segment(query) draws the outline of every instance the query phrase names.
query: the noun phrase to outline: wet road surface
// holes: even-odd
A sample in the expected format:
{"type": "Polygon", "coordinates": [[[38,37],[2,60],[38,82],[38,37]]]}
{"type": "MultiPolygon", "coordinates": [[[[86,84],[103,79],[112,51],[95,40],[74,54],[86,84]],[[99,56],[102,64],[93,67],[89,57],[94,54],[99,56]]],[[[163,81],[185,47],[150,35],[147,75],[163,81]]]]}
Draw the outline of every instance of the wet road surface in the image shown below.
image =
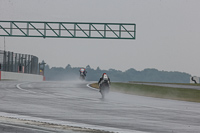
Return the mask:
{"type": "MultiPolygon", "coordinates": [[[[77,126],[108,131],[118,132],[156,133],[196,133],[200,132],[200,103],[179,101],[173,100],[154,98],[110,92],[106,99],[102,101],[100,93],[96,90],[87,87],[87,82],[74,81],[72,82],[31,82],[27,83],[11,82],[2,82],[0,84],[0,116],[3,115],[16,117],[20,117],[26,119],[46,121],[50,123],[57,123],[65,125],[77,126]]],[[[4,124],[0,122],[0,133],[4,124]]]]}

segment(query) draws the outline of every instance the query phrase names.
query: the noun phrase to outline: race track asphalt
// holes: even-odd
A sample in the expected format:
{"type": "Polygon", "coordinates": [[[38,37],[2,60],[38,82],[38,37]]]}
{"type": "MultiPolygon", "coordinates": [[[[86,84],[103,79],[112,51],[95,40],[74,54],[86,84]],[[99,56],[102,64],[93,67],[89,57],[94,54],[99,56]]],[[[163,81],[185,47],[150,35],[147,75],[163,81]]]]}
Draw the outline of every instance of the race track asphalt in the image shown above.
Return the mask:
{"type": "MultiPolygon", "coordinates": [[[[200,132],[200,104],[198,103],[163,99],[140,96],[111,92],[107,95],[106,99],[103,100],[98,90],[92,89],[87,87],[88,82],[73,81],[59,82],[22,82],[2,81],[0,84],[0,116],[22,119],[27,120],[38,121],[56,124],[74,126],[85,128],[95,129],[103,131],[108,131],[126,133],[192,133],[196,133],[200,132]]],[[[2,133],[7,132],[8,127],[13,127],[12,131],[25,133],[26,132],[36,133],[51,132],[65,132],[65,131],[46,129],[39,129],[35,131],[35,127],[25,127],[15,122],[14,126],[4,120],[5,121],[0,121],[0,132],[2,133]]],[[[75,132],[67,130],[66,132],[75,132]]]]}

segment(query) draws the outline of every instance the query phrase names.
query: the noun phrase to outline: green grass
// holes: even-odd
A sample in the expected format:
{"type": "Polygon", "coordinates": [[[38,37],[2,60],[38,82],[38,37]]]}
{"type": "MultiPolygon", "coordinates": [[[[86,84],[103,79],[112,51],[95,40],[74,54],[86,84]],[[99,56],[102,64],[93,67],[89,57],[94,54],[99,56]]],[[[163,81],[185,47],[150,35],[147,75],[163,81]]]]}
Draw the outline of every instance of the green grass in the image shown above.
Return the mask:
{"type": "MultiPolygon", "coordinates": [[[[152,97],[161,98],[170,99],[186,101],[196,102],[200,102],[200,90],[190,89],[178,88],[166,87],[154,86],[150,85],[146,85],[130,83],[112,83],[111,86],[111,91],[115,91],[129,94],[145,96],[152,97]]],[[[91,85],[96,88],[99,86],[97,85],[99,84],[95,83],[91,85]]]]}
{"type": "Polygon", "coordinates": [[[196,86],[200,86],[199,82],[198,84],[190,83],[166,83],[162,82],[164,83],[160,82],[141,82],[133,81],[129,81],[129,83],[134,83],[132,84],[137,83],[142,83],[140,84],[145,83],[150,83],[163,84],[169,84],[182,85],[187,85],[196,86]]]}

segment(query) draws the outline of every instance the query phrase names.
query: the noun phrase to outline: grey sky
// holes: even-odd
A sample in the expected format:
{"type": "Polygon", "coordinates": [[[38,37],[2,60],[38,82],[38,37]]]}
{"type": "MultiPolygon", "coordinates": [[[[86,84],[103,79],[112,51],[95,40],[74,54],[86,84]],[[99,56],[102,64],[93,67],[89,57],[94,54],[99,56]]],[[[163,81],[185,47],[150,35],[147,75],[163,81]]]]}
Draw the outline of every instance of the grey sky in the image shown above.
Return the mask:
{"type": "MultiPolygon", "coordinates": [[[[76,22],[87,22],[136,23],[137,29],[136,40],[109,40],[87,39],[60,39],[26,38],[6,38],[6,50],[22,53],[37,55],[41,60],[45,60],[50,67],[57,66],[65,67],[68,63],[75,67],[82,66],[84,67],[89,64],[93,68],[99,67],[102,69],[107,69],[112,68],[124,71],[130,68],[134,68],[137,70],[142,70],[146,68],[154,68],[167,71],[177,71],[186,72],[200,77],[199,49],[200,51],[200,0],[97,0],[17,0],[0,0],[0,20],[39,21],[53,21],[76,22]]],[[[0,37],[0,49],[3,49],[3,37],[0,37]]]]}

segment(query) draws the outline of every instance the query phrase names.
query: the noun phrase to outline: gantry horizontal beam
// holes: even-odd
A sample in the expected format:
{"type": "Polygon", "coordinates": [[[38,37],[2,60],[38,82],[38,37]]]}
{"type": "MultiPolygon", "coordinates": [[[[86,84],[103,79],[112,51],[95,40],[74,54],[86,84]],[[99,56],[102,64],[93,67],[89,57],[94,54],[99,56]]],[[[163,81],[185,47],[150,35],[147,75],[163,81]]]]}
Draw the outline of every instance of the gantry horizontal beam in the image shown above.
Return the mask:
{"type": "Polygon", "coordinates": [[[54,38],[86,38],[107,39],[135,39],[136,33],[136,24],[128,23],[99,23],[67,22],[51,22],[31,21],[0,21],[0,36],[19,37],[33,37],[54,38]]]}

